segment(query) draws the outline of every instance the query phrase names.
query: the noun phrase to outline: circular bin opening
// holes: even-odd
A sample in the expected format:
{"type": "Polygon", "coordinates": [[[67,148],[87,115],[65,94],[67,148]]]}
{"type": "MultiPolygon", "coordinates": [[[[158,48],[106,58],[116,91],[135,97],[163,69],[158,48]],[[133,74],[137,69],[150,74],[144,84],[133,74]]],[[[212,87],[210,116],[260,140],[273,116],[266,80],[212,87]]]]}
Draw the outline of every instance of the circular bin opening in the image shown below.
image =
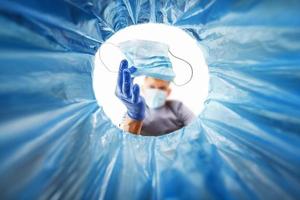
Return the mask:
{"type": "MultiPolygon", "coordinates": [[[[209,79],[208,72],[208,68],[201,49],[197,41],[186,32],[179,28],[162,24],[142,24],[140,25],[134,25],[121,30],[116,33],[105,42],[98,50],[95,57],[95,64],[93,81],[93,85],[96,98],[100,106],[102,106],[106,115],[111,119],[112,123],[119,127],[123,120],[126,113],[126,108],[119,99],[115,96],[115,92],[118,68],[119,68],[120,61],[127,57],[120,51],[118,45],[122,42],[134,39],[157,41],[169,45],[169,48],[171,55],[169,55],[176,77],[174,81],[177,84],[171,83],[172,91],[168,99],[180,101],[196,115],[198,115],[202,110],[204,106],[204,102],[208,94],[208,85],[209,79]],[[188,81],[191,76],[191,70],[189,65],[181,60],[180,59],[187,61],[192,67],[193,73],[192,79],[186,84],[182,86],[176,86],[179,84],[183,84],[188,81]]],[[[141,77],[136,77],[134,81],[140,85],[143,85],[145,77],[139,76],[141,77]]],[[[144,95],[142,91],[140,95],[144,95]]]]}

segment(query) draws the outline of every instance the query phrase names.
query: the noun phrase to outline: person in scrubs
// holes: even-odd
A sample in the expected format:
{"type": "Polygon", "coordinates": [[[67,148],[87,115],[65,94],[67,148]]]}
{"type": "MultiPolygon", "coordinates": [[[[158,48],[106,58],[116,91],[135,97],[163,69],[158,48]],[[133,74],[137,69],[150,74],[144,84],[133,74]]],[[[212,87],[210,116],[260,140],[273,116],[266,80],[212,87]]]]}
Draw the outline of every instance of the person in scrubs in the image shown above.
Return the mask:
{"type": "Polygon", "coordinates": [[[171,92],[170,81],[159,79],[155,77],[147,76],[145,77],[144,82],[141,88],[143,96],[141,94],[139,85],[133,83],[133,79],[131,75],[136,69],[133,67],[129,68],[127,60],[123,60],[120,65],[116,91],[116,95],[128,109],[122,125],[123,130],[135,134],[149,136],[157,136],[169,133],[179,129],[191,123],[195,117],[194,113],[185,106],[182,102],[175,100],[169,100],[167,99],[171,92]]]}

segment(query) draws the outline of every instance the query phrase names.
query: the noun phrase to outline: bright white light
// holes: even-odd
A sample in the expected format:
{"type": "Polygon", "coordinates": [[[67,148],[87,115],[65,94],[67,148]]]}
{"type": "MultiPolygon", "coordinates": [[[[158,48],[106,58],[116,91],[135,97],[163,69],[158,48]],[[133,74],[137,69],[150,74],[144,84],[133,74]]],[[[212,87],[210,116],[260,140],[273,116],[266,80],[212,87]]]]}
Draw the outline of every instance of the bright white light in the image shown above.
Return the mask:
{"type": "MultiPolygon", "coordinates": [[[[170,46],[170,51],[176,56],[187,61],[192,65],[194,74],[192,79],[187,85],[179,87],[172,84],[172,92],[169,99],[176,99],[181,101],[197,115],[202,111],[204,102],[208,93],[208,68],[206,64],[201,50],[196,41],[184,31],[178,28],[162,24],[144,24],[131,26],[119,31],[106,41],[108,45],[102,45],[98,51],[95,58],[95,65],[93,83],[95,94],[98,101],[99,105],[103,106],[104,111],[115,125],[119,125],[126,110],[120,101],[114,94],[116,85],[117,73],[109,72],[100,61],[99,57],[100,51],[102,59],[109,69],[116,72],[118,70],[120,61],[125,58],[124,56],[118,48],[112,44],[117,44],[124,41],[132,39],[139,39],[156,41],[165,43],[170,46]]],[[[184,83],[190,77],[190,70],[187,64],[169,55],[176,75],[176,83],[184,83]]],[[[141,85],[143,81],[143,77],[137,77],[135,81],[141,85]]]]}

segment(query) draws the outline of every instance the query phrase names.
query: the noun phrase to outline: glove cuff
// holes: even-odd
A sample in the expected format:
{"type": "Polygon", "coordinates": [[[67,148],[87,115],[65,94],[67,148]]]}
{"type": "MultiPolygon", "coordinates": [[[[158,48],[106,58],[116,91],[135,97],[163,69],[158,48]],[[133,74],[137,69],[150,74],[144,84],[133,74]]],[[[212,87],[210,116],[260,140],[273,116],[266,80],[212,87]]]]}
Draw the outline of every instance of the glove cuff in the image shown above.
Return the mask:
{"type": "Polygon", "coordinates": [[[135,113],[133,114],[129,112],[127,112],[127,115],[132,119],[137,121],[141,121],[144,120],[145,116],[145,113],[139,114],[141,113],[137,114],[135,113]]]}

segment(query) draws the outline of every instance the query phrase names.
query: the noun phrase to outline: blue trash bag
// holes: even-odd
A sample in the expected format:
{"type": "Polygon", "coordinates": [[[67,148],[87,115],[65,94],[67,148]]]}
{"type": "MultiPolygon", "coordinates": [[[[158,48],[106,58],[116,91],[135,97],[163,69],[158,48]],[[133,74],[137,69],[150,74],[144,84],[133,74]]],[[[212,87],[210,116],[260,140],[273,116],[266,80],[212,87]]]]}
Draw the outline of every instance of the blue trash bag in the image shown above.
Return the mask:
{"type": "Polygon", "coordinates": [[[286,199],[300,199],[300,11],[300,2],[296,0],[262,1],[256,0],[242,1],[190,0],[186,1],[122,0],[26,0],[2,0],[0,6],[0,199],[132,199],[286,199]],[[92,86],[94,55],[98,48],[114,33],[130,25],[148,22],[172,25],[182,29],[196,39],[204,51],[210,74],[210,87],[204,110],[191,125],[167,135],[156,137],[137,136],[124,132],[114,125],[104,113],[100,103],[96,101],[92,86]]]}

